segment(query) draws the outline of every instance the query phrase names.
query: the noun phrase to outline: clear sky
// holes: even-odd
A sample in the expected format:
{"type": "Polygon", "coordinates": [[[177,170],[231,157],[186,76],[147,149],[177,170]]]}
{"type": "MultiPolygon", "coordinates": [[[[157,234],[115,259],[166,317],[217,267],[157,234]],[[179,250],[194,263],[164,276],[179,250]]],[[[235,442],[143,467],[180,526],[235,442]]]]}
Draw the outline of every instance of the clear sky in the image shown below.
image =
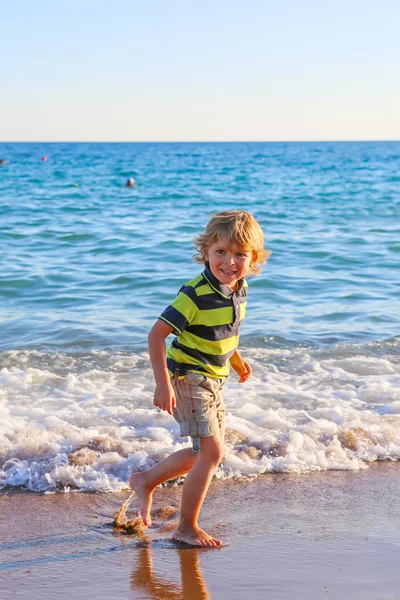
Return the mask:
{"type": "Polygon", "coordinates": [[[400,139],[400,0],[67,0],[0,0],[0,141],[57,141],[350,140],[400,139]]]}

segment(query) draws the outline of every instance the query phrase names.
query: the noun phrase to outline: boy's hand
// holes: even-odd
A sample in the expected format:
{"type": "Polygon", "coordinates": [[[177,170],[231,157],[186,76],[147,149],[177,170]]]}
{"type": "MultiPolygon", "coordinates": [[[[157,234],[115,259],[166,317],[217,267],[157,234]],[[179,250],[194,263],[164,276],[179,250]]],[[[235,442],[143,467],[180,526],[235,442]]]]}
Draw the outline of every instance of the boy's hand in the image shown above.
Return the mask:
{"type": "Polygon", "coordinates": [[[169,384],[160,384],[156,386],[153,404],[157,407],[168,412],[171,416],[173,413],[173,409],[176,405],[175,395],[172,386],[169,384]]]}
{"type": "Polygon", "coordinates": [[[245,360],[244,360],[237,350],[231,357],[230,362],[232,367],[239,376],[239,383],[245,382],[249,378],[252,373],[252,369],[249,363],[245,360]]]}

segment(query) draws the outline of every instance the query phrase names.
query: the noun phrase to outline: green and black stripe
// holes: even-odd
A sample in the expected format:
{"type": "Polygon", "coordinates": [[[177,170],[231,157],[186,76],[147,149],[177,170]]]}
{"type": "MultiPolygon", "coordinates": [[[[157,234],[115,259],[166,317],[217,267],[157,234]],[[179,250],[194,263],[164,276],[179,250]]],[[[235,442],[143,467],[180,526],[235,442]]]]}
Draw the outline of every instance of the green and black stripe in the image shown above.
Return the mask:
{"type": "Polygon", "coordinates": [[[173,329],[176,336],[167,349],[167,365],[171,375],[176,374],[182,378],[188,371],[201,373],[214,378],[226,378],[229,373],[230,364],[229,360],[238,346],[240,325],[245,315],[246,305],[247,282],[243,279],[238,282],[238,290],[234,292],[226,285],[219,283],[207,266],[203,273],[183,286],[174,301],[162,314],[159,318],[169,324],[173,329]]]}

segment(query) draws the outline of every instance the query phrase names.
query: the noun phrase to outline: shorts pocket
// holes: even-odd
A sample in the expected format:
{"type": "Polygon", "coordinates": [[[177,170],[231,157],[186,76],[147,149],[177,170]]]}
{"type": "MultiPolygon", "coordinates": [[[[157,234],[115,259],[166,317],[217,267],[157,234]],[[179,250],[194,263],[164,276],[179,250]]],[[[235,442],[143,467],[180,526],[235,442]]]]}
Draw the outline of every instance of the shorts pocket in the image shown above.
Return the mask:
{"type": "Polygon", "coordinates": [[[184,380],[184,382],[189,384],[192,385],[202,385],[207,380],[206,376],[201,374],[190,372],[189,372],[185,375],[184,380]]]}

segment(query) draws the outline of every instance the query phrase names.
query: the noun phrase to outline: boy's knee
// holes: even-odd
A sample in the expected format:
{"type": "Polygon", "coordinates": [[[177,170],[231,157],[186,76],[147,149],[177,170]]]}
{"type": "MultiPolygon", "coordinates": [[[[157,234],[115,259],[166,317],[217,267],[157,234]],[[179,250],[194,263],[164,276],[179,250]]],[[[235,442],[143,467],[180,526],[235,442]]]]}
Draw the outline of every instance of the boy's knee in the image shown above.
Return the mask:
{"type": "Polygon", "coordinates": [[[209,461],[217,466],[222,459],[224,454],[224,450],[223,445],[219,436],[213,436],[211,437],[205,437],[201,438],[200,447],[200,454],[206,456],[209,461]]]}

